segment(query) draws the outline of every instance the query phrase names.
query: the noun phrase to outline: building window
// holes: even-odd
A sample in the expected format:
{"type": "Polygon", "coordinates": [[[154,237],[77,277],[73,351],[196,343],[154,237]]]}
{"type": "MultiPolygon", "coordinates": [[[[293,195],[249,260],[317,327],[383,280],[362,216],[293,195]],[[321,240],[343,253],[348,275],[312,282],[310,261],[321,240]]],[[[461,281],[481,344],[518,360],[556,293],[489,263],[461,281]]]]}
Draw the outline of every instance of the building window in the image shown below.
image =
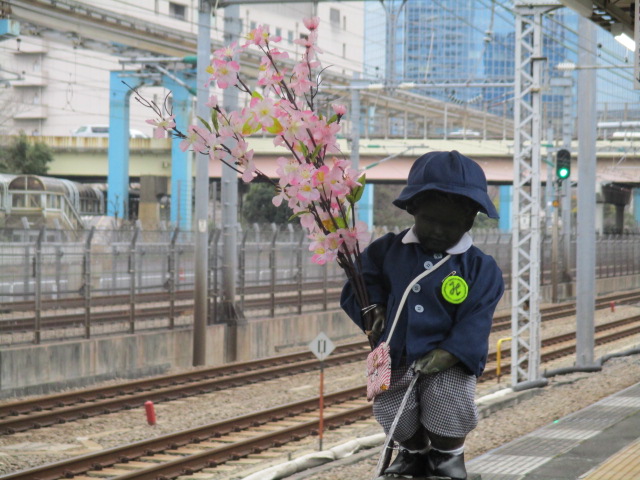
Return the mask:
{"type": "Polygon", "coordinates": [[[275,35],[278,37],[282,37],[282,29],[278,27],[276,27],[275,31],[275,35]]]}
{"type": "Polygon", "coordinates": [[[294,37],[294,32],[292,30],[288,30],[287,37],[287,39],[289,44],[293,43],[294,37]]]}
{"type": "Polygon", "coordinates": [[[336,24],[339,26],[341,18],[340,11],[336,8],[330,8],[330,20],[331,24],[336,24]]]}
{"type": "Polygon", "coordinates": [[[250,24],[250,29],[251,31],[256,29],[257,25],[255,21],[251,21],[250,24]]]}
{"type": "Polygon", "coordinates": [[[172,2],[169,2],[169,16],[181,20],[186,20],[186,6],[184,5],[172,2]]]}

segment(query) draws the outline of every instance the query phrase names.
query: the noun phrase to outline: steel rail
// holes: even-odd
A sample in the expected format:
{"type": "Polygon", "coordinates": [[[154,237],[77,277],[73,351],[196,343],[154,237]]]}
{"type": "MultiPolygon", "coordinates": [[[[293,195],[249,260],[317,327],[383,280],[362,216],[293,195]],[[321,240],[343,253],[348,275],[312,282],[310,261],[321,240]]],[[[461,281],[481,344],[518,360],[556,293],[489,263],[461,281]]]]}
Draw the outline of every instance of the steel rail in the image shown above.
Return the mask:
{"type": "MultiPolygon", "coordinates": [[[[192,443],[197,443],[231,433],[313,411],[318,407],[318,397],[276,407],[256,413],[233,418],[127,445],[117,447],[22,471],[0,477],[3,480],[52,480],[81,474],[93,469],[100,469],[124,461],[129,461],[144,456],[155,454],[192,443]]],[[[234,457],[249,454],[270,436],[266,435],[251,446],[251,452],[243,453],[249,441],[240,443],[240,452],[231,445],[222,449],[209,458],[207,466],[211,466],[212,462],[221,463],[234,457]]],[[[357,387],[326,395],[324,404],[329,406],[362,398],[367,390],[363,385],[357,387]]],[[[284,429],[288,433],[284,437],[281,431],[271,437],[270,446],[291,441],[291,429],[284,429]]],[[[308,422],[300,429],[292,429],[297,433],[314,433],[310,426],[317,428],[317,422],[308,422]]],[[[339,417],[352,422],[357,420],[352,410],[348,409],[339,417]]],[[[363,410],[371,415],[371,406],[367,405],[363,410]]],[[[326,421],[331,425],[332,419],[328,417],[326,421]]]]}
{"type": "MultiPolygon", "coordinates": [[[[82,324],[85,318],[85,313],[67,313],[61,314],[56,313],[41,316],[41,329],[52,329],[72,327],[76,324],[82,324]]],[[[33,330],[35,323],[33,316],[25,316],[23,317],[0,319],[0,332],[6,334],[27,332],[33,330]]],[[[130,309],[126,309],[91,312],[91,325],[129,321],[130,309]]],[[[340,292],[336,290],[330,290],[326,292],[306,292],[302,294],[302,304],[307,305],[320,305],[326,302],[334,303],[339,300],[340,292]]],[[[169,318],[170,306],[166,306],[157,306],[136,308],[136,319],[169,318]]],[[[244,299],[244,310],[256,310],[269,309],[273,299],[269,297],[248,298],[244,299]]],[[[275,297],[278,307],[288,307],[297,306],[300,302],[300,297],[297,293],[289,295],[279,295],[275,297]]],[[[193,310],[193,303],[174,304],[174,314],[187,314],[193,310]]]]}
{"type": "MultiPolygon", "coordinates": [[[[301,288],[299,283],[284,283],[272,285],[255,285],[238,288],[238,293],[247,296],[252,295],[288,292],[301,288]]],[[[42,299],[43,310],[55,310],[85,307],[85,299],[79,296],[75,298],[49,299],[42,299]]],[[[104,306],[129,302],[130,294],[120,294],[92,295],[91,306],[104,306]]],[[[164,302],[168,301],[170,293],[166,291],[146,292],[136,294],[136,303],[164,302]]],[[[301,286],[306,290],[319,290],[325,288],[331,289],[340,288],[344,285],[344,279],[326,281],[326,283],[321,281],[305,282],[301,286]]],[[[33,312],[35,308],[35,303],[32,299],[13,302],[3,304],[3,312],[20,311],[26,311],[33,312]]],[[[194,293],[193,289],[185,290],[179,289],[174,292],[177,300],[192,300],[194,293]]],[[[95,294],[100,292],[109,291],[109,289],[93,289],[91,293],[95,294]]],[[[156,284],[155,288],[162,288],[156,284]]],[[[59,295],[66,292],[58,292],[59,295]]]]}
{"type": "MultiPolygon", "coordinates": [[[[51,395],[0,405],[0,434],[7,434],[98,415],[124,409],[137,407],[146,400],[161,402],[228,388],[277,377],[283,375],[285,370],[299,372],[317,369],[318,365],[309,351],[228,365],[174,375],[166,375],[128,382],[120,385],[87,389],[75,392],[51,395]]],[[[337,347],[336,353],[327,359],[327,363],[332,366],[362,360],[368,350],[366,342],[355,342],[337,347]]],[[[576,337],[574,332],[543,340],[542,347],[571,340],[576,337]]],[[[596,327],[596,332],[617,327],[635,320],[624,319],[596,327]]],[[[496,352],[489,352],[487,362],[495,362],[496,352]]],[[[511,355],[510,349],[503,349],[501,354],[505,359],[511,355]]],[[[552,318],[556,318],[557,307],[551,307],[552,318]]],[[[576,308],[565,310],[565,313],[574,314],[576,308]]],[[[604,305],[609,301],[608,297],[600,302],[604,305]]]]}
{"type": "MultiPolygon", "coordinates": [[[[70,313],[72,314],[48,315],[42,316],[42,327],[47,329],[66,328],[84,322],[84,313],[70,313]]],[[[0,332],[7,334],[30,331],[35,325],[33,317],[25,317],[0,320],[0,332]]],[[[128,321],[130,313],[129,309],[122,310],[92,313],[92,323],[98,324],[113,323],[128,321]]],[[[635,291],[599,297],[596,301],[596,309],[607,308],[611,302],[628,302],[640,300],[640,291],[635,291]]],[[[307,305],[312,304],[336,303],[339,298],[339,291],[328,289],[326,294],[322,292],[312,293],[303,293],[302,302],[307,305]]],[[[559,305],[544,307],[545,316],[544,320],[559,318],[575,314],[575,302],[567,302],[559,305]]],[[[136,317],[142,319],[162,318],[169,315],[170,306],[159,306],[140,309],[136,311],[136,317]]],[[[267,309],[271,307],[273,300],[270,295],[265,297],[244,298],[244,310],[256,310],[267,309]]],[[[494,316],[493,331],[499,331],[511,328],[510,314],[502,314],[494,316]]],[[[277,304],[281,307],[297,306],[300,302],[300,294],[294,294],[277,296],[277,304]]],[[[188,302],[174,307],[174,313],[187,314],[192,310],[192,303],[188,302]]],[[[260,287],[254,290],[254,295],[264,292],[268,287],[260,287]]],[[[279,290],[285,292],[294,285],[282,285],[279,290]]],[[[148,301],[159,301],[158,292],[147,297],[156,299],[148,301]]],[[[111,301],[103,305],[117,303],[117,297],[111,297],[111,301]]],[[[183,298],[190,300],[186,291],[183,298]]],[[[105,303],[108,297],[101,297],[105,303]]],[[[60,303],[58,309],[65,308],[60,303]]]]}
{"type": "MultiPolygon", "coordinates": [[[[232,368],[221,367],[208,369],[202,374],[195,372],[179,376],[174,385],[159,386],[158,381],[166,383],[172,376],[161,377],[137,382],[129,382],[122,387],[118,386],[98,388],[79,392],[32,399],[25,402],[14,402],[0,406],[0,434],[8,434],[108,413],[124,409],[137,408],[146,401],[163,402],[277,378],[291,372],[298,373],[319,369],[319,363],[311,353],[292,355],[289,360],[284,357],[271,362],[271,366],[259,368],[260,362],[248,362],[243,364],[247,369],[235,364],[232,368]]],[[[366,355],[360,345],[349,344],[338,348],[337,352],[325,360],[325,365],[334,366],[360,360],[366,355]]]]}
{"type": "MultiPolygon", "coordinates": [[[[636,323],[640,322],[640,316],[633,316],[624,319],[612,322],[608,324],[603,324],[596,327],[596,334],[602,334],[595,337],[595,345],[598,346],[638,334],[640,331],[640,325],[634,325],[632,327],[606,334],[602,333],[608,330],[622,327],[631,323],[636,323]]],[[[576,350],[575,338],[576,334],[572,333],[564,334],[542,341],[542,348],[554,347],[554,349],[547,352],[541,352],[541,362],[543,363],[574,354],[576,350]],[[563,346],[556,346],[561,343],[570,343],[569,345],[563,346]]],[[[483,373],[481,379],[483,382],[497,377],[497,371],[496,367],[488,366],[483,373]]],[[[511,364],[505,364],[501,369],[501,375],[505,375],[511,371],[511,364]]],[[[502,349],[502,357],[510,357],[510,349],[502,349]]],[[[495,355],[490,355],[491,362],[495,361],[495,355]]]]}

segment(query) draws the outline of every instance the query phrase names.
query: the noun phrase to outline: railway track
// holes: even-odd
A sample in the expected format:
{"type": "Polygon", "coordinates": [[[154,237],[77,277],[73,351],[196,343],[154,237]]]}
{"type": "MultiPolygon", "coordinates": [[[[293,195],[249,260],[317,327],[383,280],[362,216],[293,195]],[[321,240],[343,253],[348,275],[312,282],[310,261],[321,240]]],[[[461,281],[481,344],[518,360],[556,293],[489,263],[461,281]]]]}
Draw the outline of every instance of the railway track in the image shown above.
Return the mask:
{"type": "MultiPolygon", "coordinates": [[[[123,304],[124,308],[104,310],[92,310],[89,315],[91,326],[96,326],[114,323],[129,322],[133,313],[135,320],[159,319],[189,314],[193,311],[193,291],[180,291],[173,300],[174,306],[169,305],[170,300],[167,293],[151,293],[136,295],[134,301],[127,295],[97,297],[91,301],[91,307],[112,307],[123,304]],[[143,305],[162,302],[166,305],[143,305]],[[136,305],[132,312],[131,303],[136,305]]],[[[270,293],[268,287],[257,287],[245,291],[246,298],[241,302],[244,311],[271,309],[277,304],[278,308],[300,305],[320,305],[338,301],[342,284],[306,284],[305,290],[300,293],[289,293],[298,289],[298,285],[280,285],[270,293]]],[[[64,310],[80,310],[84,308],[84,299],[69,299],[48,303],[42,310],[40,321],[40,330],[49,330],[83,326],[88,314],[84,311],[69,312],[64,310]]],[[[36,328],[36,321],[33,312],[33,302],[17,302],[3,309],[4,318],[0,317],[0,334],[22,333],[32,331],[36,328]],[[13,312],[29,312],[23,315],[16,316],[13,312]]]]}
{"type": "MultiPolygon", "coordinates": [[[[335,289],[343,287],[344,279],[339,280],[330,280],[325,283],[321,282],[288,283],[269,285],[248,286],[237,289],[238,298],[275,293],[291,292],[301,287],[305,290],[335,289]]],[[[78,297],[58,299],[42,299],[41,304],[41,310],[55,310],[79,308],[85,308],[85,298],[79,295],[78,297]]],[[[131,297],[130,293],[122,294],[116,294],[96,295],[97,291],[94,290],[91,299],[91,306],[108,306],[117,303],[126,303],[130,301],[131,297]]],[[[166,291],[151,292],[135,293],[135,299],[137,303],[168,302],[173,293],[166,291]]],[[[17,312],[22,311],[33,312],[36,307],[35,300],[25,300],[6,303],[2,307],[2,313],[17,312]]],[[[191,289],[181,289],[174,292],[175,300],[192,300],[195,292],[191,289]]],[[[59,292],[60,296],[66,292],[59,292]]]]}
{"type": "MultiPolygon", "coordinates": [[[[108,413],[123,409],[137,408],[146,401],[164,402],[263,381],[319,368],[317,359],[309,352],[267,358],[256,361],[237,363],[172,375],[167,375],[132,381],[113,386],[85,389],[75,392],[63,393],[7,403],[0,405],[0,434],[8,434],[108,413]]],[[[325,365],[334,366],[362,360],[365,356],[368,348],[366,342],[357,342],[336,347],[332,355],[325,360],[325,365]]]]}
{"type": "MultiPolygon", "coordinates": [[[[336,303],[339,299],[341,282],[333,282],[326,284],[317,282],[305,284],[305,291],[290,294],[292,290],[299,289],[299,284],[252,287],[244,290],[242,304],[245,311],[255,310],[275,309],[275,304],[279,307],[288,307],[302,305],[336,303]]],[[[164,318],[189,314],[193,311],[193,291],[177,291],[172,299],[167,292],[153,292],[136,295],[134,304],[157,303],[174,301],[173,305],[136,306],[133,312],[135,319],[139,321],[164,318]]],[[[87,319],[87,312],[60,312],[64,310],[85,308],[83,297],[53,301],[43,302],[40,330],[50,330],[84,326],[87,319]]],[[[103,307],[117,305],[128,305],[124,308],[90,312],[90,323],[92,327],[115,323],[130,322],[132,315],[130,295],[96,296],[91,301],[91,307],[103,307]]],[[[0,334],[22,333],[32,331],[36,328],[36,320],[33,314],[34,302],[30,301],[13,302],[4,308],[3,312],[30,312],[23,316],[0,317],[0,334]]],[[[607,308],[611,302],[619,303],[640,301],[640,291],[634,291],[600,297],[596,302],[596,308],[607,308]]],[[[576,304],[569,302],[545,308],[545,318],[557,318],[574,314],[576,304]]],[[[505,330],[511,327],[510,313],[494,317],[493,331],[505,330]]]]}
{"type": "MultiPolygon", "coordinates": [[[[137,408],[146,401],[163,402],[235,387],[317,369],[319,364],[310,352],[302,352],[247,362],[237,363],[171,375],[166,375],[131,381],[113,386],[99,387],[0,404],[0,435],[29,430],[126,409],[137,408]]],[[[369,350],[367,342],[356,342],[338,346],[332,355],[324,361],[330,366],[362,361],[369,350]]],[[[571,304],[548,307],[544,310],[543,320],[547,321],[575,314],[575,307],[571,304]]],[[[484,378],[496,377],[496,352],[489,352],[484,378]]],[[[543,340],[543,346],[574,340],[575,333],[543,340]]],[[[506,316],[497,316],[494,322],[494,331],[501,331],[511,326],[506,316]]],[[[609,305],[612,300],[610,296],[597,301],[601,307],[609,305]]],[[[609,326],[605,325],[597,327],[596,332],[618,326],[620,322],[615,322],[609,326]]],[[[510,358],[511,352],[506,346],[501,352],[502,359],[510,358]]],[[[629,294],[616,296],[617,302],[634,298],[629,294]]],[[[501,370],[506,373],[510,367],[505,365],[501,370]]]]}
{"type": "MultiPolygon", "coordinates": [[[[0,480],[56,480],[82,474],[84,478],[92,478],[96,475],[113,480],[168,480],[205,469],[210,472],[230,461],[249,456],[258,456],[263,452],[317,433],[319,428],[318,412],[319,397],[305,400],[167,435],[82,456],[3,476],[0,480]]],[[[365,386],[360,386],[325,396],[325,424],[329,429],[371,417],[371,405],[364,401],[365,386]]],[[[596,333],[596,344],[600,345],[640,332],[640,315],[600,325],[596,333]]],[[[542,363],[571,354],[575,351],[575,334],[563,334],[543,341],[542,363]]],[[[486,382],[495,376],[495,368],[489,365],[481,381],[486,382]]]]}

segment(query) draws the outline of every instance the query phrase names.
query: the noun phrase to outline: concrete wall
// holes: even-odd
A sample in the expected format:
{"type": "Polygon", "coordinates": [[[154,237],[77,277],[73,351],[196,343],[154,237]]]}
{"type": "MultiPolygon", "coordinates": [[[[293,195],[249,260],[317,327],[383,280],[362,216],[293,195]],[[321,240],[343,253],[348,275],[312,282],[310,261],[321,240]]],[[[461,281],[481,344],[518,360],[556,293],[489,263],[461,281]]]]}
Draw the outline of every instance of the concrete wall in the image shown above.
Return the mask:
{"type": "MultiPolygon", "coordinates": [[[[74,340],[38,345],[25,345],[3,348],[0,352],[0,398],[33,394],[40,394],[116,378],[133,378],[164,373],[173,368],[186,368],[192,365],[192,329],[177,329],[74,340]]],[[[288,351],[305,347],[319,332],[324,332],[334,341],[361,338],[361,333],[341,311],[333,311],[266,319],[251,320],[238,328],[238,361],[246,361],[284,353],[288,351]]],[[[207,328],[207,365],[222,365],[227,357],[228,331],[226,325],[212,325],[207,328]]]]}
{"type": "MultiPolygon", "coordinates": [[[[185,368],[192,365],[192,329],[176,329],[150,332],[75,340],[39,345],[26,345],[3,348],[0,352],[0,398],[50,392],[66,388],[85,385],[112,378],[133,378],[163,373],[173,368],[185,368]]],[[[247,361],[306,348],[309,342],[322,331],[335,342],[364,339],[362,334],[340,309],[326,312],[311,313],[274,318],[252,319],[237,328],[237,361],[247,361]]],[[[207,327],[207,365],[222,365],[227,357],[230,332],[225,325],[215,325],[207,327]]],[[[598,294],[604,294],[638,288],[640,284],[640,275],[597,280],[598,294]]],[[[559,285],[560,300],[570,299],[575,286],[568,284],[559,285]]],[[[508,290],[498,306],[499,311],[510,309],[510,292],[508,290]]],[[[548,303],[551,295],[551,288],[545,285],[541,292],[543,302],[548,303]]]]}

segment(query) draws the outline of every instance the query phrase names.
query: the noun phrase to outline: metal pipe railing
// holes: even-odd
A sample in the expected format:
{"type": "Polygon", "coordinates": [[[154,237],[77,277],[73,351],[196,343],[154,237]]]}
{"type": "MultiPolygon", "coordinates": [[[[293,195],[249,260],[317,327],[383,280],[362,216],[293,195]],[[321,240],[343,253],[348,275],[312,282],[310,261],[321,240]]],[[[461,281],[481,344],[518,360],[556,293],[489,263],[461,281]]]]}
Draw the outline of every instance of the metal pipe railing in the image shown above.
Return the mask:
{"type": "MultiPolygon", "coordinates": [[[[40,230],[0,231],[0,262],[0,303],[4,310],[11,309],[11,303],[34,302],[33,341],[41,342],[42,312],[54,300],[83,299],[83,335],[87,338],[93,334],[92,316],[96,307],[92,303],[96,295],[128,295],[129,318],[127,324],[129,333],[136,330],[136,298],[143,292],[169,292],[167,328],[175,328],[178,293],[193,286],[194,246],[190,232],[169,231],[159,232],[144,232],[138,228],[127,231],[111,231],[95,230],[84,232],[84,239],[57,231],[40,230]]],[[[239,308],[244,309],[248,288],[259,287],[268,298],[268,315],[275,316],[279,310],[276,293],[279,285],[288,285],[297,290],[297,305],[290,307],[292,312],[300,313],[309,307],[302,304],[305,285],[312,284],[322,293],[317,304],[318,309],[328,309],[330,286],[345,279],[342,271],[334,264],[319,266],[310,262],[306,232],[288,225],[284,229],[273,225],[268,233],[261,225],[253,225],[243,231],[237,271],[239,308]]],[[[607,235],[597,237],[597,275],[602,278],[640,274],[640,263],[636,257],[640,252],[640,235],[607,235]]],[[[209,323],[218,322],[222,255],[220,230],[214,228],[209,235],[208,283],[209,323]]],[[[476,245],[496,259],[507,279],[510,274],[510,234],[487,230],[473,233],[476,245]]],[[[569,278],[564,271],[562,281],[571,281],[575,275],[575,261],[571,258],[562,260],[568,266],[569,278]]],[[[551,268],[549,255],[543,251],[542,260],[543,271],[551,268]]],[[[382,228],[371,234],[371,241],[389,230],[382,228]]],[[[574,252],[576,239],[574,235],[571,244],[574,252]]],[[[542,282],[549,283],[549,277],[545,275],[542,282]]]]}

